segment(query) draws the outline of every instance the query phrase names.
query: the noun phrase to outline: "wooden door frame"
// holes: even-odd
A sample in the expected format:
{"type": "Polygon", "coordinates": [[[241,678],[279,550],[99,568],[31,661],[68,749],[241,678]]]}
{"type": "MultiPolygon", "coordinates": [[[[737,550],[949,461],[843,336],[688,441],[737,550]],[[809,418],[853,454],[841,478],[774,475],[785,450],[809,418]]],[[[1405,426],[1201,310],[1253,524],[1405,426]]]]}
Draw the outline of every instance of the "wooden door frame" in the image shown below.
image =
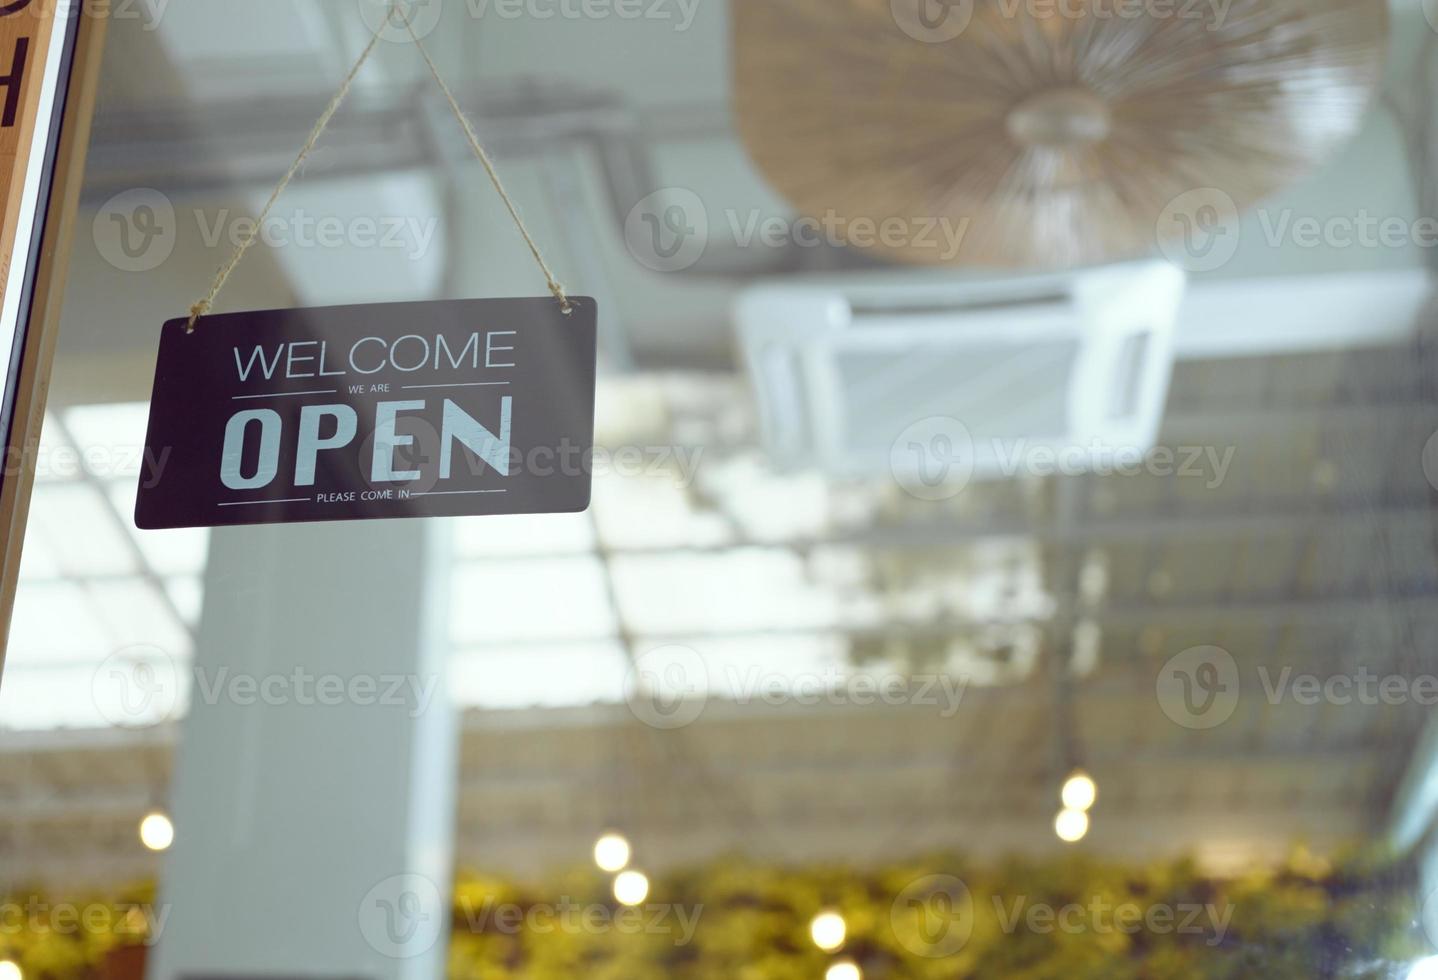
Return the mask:
{"type": "Polygon", "coordinates": [[[37,246],[30,250],[31,273],[25,284],[30,293],[18,313],[15,344],[18,367],[9,432],[5,433],[4,472],[0,484],[0,670],[1,674],[17,585],[25,529],[55,345],[63,303],[69,259],[100,72],[107,17],[88,0],[77,0],[69,15],[75,19],[73,43],[62,46],[59,78],[64,91],[56,96],[64,105],[48,122],[59,131],[50,141],[54,159],[40,178],[43,214],[37,214],[33,236],[37,246]]]}

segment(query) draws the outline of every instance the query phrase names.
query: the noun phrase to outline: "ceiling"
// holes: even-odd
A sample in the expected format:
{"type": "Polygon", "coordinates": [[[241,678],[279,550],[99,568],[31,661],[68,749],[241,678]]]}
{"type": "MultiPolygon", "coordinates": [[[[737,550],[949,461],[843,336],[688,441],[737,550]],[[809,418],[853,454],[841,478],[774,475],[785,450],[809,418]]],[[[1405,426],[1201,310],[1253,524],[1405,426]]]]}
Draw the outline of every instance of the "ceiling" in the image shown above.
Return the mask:
{"type": "MultiPolygon", "coordinates": [[[[451,623],[456,677],[466,705],[459,852],[465,863],[527,872],[582,859],[598,825],[624,821],[659,866],[743,847],[780,856],[881,858],[913,847],[1048,848],[1056,782],[1075,753],[1096,775],[1103,795],[1090,845],[1103,851],[1195,849],[1217,868],[1277,856],[1298,836],[1324,848],[1381,831],[1426,717],[1419,706],[1294,710],[1249,687],[1232,720],[1209,733],[1183,729],[1158,710],[1154,679],[1168,657],[1196,645],[1220,645],[1245,667],[1433,671],[1438,560],[1422,449],[1438,425],[1426,328],[1357,290],[1365,274],[1422,282],[1419,252],[1269,248],[1255,230],[1228,268],[1196,286],[1160,442],[1234,452],[1224,480],[1085,476],[977,485],[947,504],[917,502],[890,486],[774,472],[761,451],[747,387],[733,367],[729,307],[745,285],[773,276],[932,284],[958,274],[868,267],[860,256],[713,246],[695,272],[653,273],[626,251],[621,220],[633,202],[665,186],[693,190],[711,215],[789,213],[749,166],[728,122],[727,7],[711,0],[656,6],[671,19],[576,21],[470,16],[478,0],[432,0],[443,19],[428,39],[563,280],[605,308],[599,442],[678,445],[708,454],[695,481],[602,480],[590,518],[487,524],[482,539],[459,526],[455,589],[496,598],[451,623]],[[737,704],[733,686],[716,680],[704,716],[677,734],[642,727],[623,701],[632,657],[675,642],[702,652],[713,678],[758,663],[790,685],[815,674],[926,670],[977,679],[956,716],[918,708],[737,704]],[[517,600],[500,584],[522,574],[586,599],[548,632],[479,633],[517,600]],[[1317,305],[1342,312],[1326,350],[1294,353],[1310,336],[1317,305]],[[1238,347],[1257,322],[1291,338],[1283,353],[1238,347]]],[[[161,321],[184,313],[228,252],[206,229],[260,205],[367,35],[358,4],[172,4],[157,18],[114,21],[46,433],[50,446],[133,448],[161,321]],[[157,190],[175,211],[169,257],[142,273],[118,267],[103,243],[111,201],[136,187],[157,190]]],[[[136,531],[126,517],[131,471],[111,458],[41,482],[27,546],[16,644],[0,702],[12,731],[0,735],[0,847],[38,878],[117,879],[154,871],[133,830],[167,780],[175,728],[103,729],[83,686],[106,656],[129,643],[158,643],[184,665],[199,604],[204,537],[136,531]]],[[[411,50],[386,42],[282,205],[291,214],[437,219],[424,249],[257,247],[229,284],[217,309],[543,292],[540,279],[411,50]]],[[[1279,202],[1307,214],[1418,213],[1397,118],[1384,103],[1351,149],[1279,202]]],[[[1391,92],[1402,114],[1423,29],[1416,4],[1399,6],[1391,92]]]]}
{"type": "MultiPolygon", "coordinates": [[[[419,22],[434,55],[500,166],[503,178],[565,283],[599,299],[606,366],[726,366],[732,362],[730,309],[741,288],[771,277],[925,285],[986,273],[885,268],[849,249],[740,245],[753,221],[793,215],[751,165],[731,126],[728,4],[711,0],[651,0],[642,18],[564,16],[576,4],[542,0],[554,17],[508,16],[508,0],[430,0],[419,22]],[[646,269],[627,248],[623,223],[632,206],[657,192],[661,201],[692,193],[708,217],[708,245],[695,267],[667,274],[646,269]]],[[[151,2],[136,9],[162,13],[114,20],[88,170],[82,230],[110,220],[115,195],[141,187],[160,192],[174,209],[173,253],[157,269],[117,269],[93,235],[79,235],[55,389],[62,400],[131,400],[146,396],[157,324],[189,308],[228,253],[229,241],[205,232],[257,211],[364,42],[376,0],[297,6],[278,0],[257,0],[242,7],[151,2]]],[[[543,283],[414,50],[384,41],[275,214],[413,219],[434,236],[425,248],[254,248],[227,287],[216,309],[543,292],[543,283]]],[[[1391,321],[1412,313],[1426,258],[1422,249],[1275,248],[1257,216],[1247,217],[1236,258],[1217,272],[1199,275],[1185,333],[1246,332],[1231,322],[1260,314],[1271,330],[1302,330],[1311,320],[1332,320],[1333,295],[1307,299],[1334,274],[1380,276],[1354,295],[1390,304],[1391,321]],[[1256,312],[1254,283],[1280,282],[1256,312]]],[[[1417,2],[1396,4],[1387,88],[1357,140],[1319,171],[1267,204],[1269,211],[1316,217],[1418,214],[1404,131],[1429,110],[1414,72],[1433,39],[1417,2]]],[[[1369,327],[1362,307],[1345,310],[1341,326],[1353,337],[1369,327]]]]}

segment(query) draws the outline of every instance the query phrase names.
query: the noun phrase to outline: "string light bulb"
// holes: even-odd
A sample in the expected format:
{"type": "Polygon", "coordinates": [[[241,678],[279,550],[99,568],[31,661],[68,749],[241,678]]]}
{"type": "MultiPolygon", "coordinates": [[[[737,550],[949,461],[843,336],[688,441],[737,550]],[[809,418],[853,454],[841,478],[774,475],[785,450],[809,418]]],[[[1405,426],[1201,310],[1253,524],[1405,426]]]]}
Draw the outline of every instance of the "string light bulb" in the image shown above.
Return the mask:
{"type": "Polygon", "coordinates": [[[0,961],[0,980],[23,980],[23,972],[17,963],[12,960],[6,959],[0,961]]]}
{"type": "Polygon", "coordinates": [[[840,960],[829,966],[825,974],[825,980],[862,980],[862,973],[858,965],[849,960],[840,960]]]}
{"type": "Polygon", "coordinates": [[[594,846],[593,855],[596,865],[602,870],[608,872],[619,872],[628,866],[632,853],[631,846],[625,837],[615,832],[608,832],[599,837],[594,846]]]}
{"type": "Polygon", "coordinates": [[[613,884],[613,893],[615,898],[620,904],[630,907],[637,906],[644,902],[648,895],[650,886],[647,876],[637,870],[626,870],[617,875],[613,884]]]}
{"type": "Polygon", "coordinates": [[[165,813],[157,810],[144,815],[139,825],[139,836],[143,845],[150,850],[158,852],[167,850],[173,842],[175,834],[173,823],[165,813]]]}
{"type": "Polygon", "coordinates": [[[845,921],[839,913],[831,910],[826,910],[815,916],[810,924],[810,937],[817,947],[826,952],[831,952],[842,947],[845,941],[847,929],[845,921]]]}
{"type": "Polygon", "coordinates": [[[1055,819],[1054,828],[1057,835],[1065,843],[1076,843],[1081,840],[1087,835],[1091,820],[1083,810],[1064,808],[1055,819]]]}
{"type": "Polygon", "coordinates": [[[1061,798],[1065,808],[1086,812],[1094,805],[1097,795],[1096,782],[1084,770],[1075,770],[1067,779],[1062,787],[1061,798]]]}

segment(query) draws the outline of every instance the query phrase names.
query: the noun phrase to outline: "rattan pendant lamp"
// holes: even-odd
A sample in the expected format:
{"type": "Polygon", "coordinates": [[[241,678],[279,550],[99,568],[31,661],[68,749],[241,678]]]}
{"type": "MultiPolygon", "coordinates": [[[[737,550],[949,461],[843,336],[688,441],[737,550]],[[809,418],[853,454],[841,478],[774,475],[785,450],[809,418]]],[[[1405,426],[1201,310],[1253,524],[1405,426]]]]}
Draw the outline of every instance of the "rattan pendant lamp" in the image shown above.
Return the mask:
{"type": "Polygon", "coordinates": [[[1231,0],[1223,14],[1218,0],[734,0],[735,112],[741,137],[762,174],[797,210],[835,223],[893,218],[913,233],[874,242],[873,248],[905,263],[1056,268],[1100,262],[1152,250],[1161,216],[1175,199],[1198,188],[1216,188],[1243,209],[1309,171],[1355,133],[1379,83],[1387,39],[1387,0],[1231,0]],[[919,232],[933,218],[966,227],[957,256],[932,246],[919,232]]]}

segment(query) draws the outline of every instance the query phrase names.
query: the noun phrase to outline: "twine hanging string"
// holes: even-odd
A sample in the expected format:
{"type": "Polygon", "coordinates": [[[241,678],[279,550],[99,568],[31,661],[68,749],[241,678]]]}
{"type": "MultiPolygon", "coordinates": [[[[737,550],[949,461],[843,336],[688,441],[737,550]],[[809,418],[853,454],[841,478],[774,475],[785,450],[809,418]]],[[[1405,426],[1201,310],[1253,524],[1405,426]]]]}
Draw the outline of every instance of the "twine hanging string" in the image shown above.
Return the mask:
{"type": "MultiPolygon", "coordinates": [[[[271,193],[253,227],[240,243],[227,263],[219,269],[207,295],[191,306],[186,332],[193,332],[200,317],[209,313],[220,291],[257,238],[278,199],[299,171],[349,92],[358,73],[374,51],[382,35],[376,30],[316,123],[294,161],[271,193]]],[[[563,313],[569,315],[574,308],[562,285],[556,278],[502,183],[490,157],[482,147],[472,126],[414,30],[411,19],[403,14],[395,2],[387,16],[389,23],[399,16],[464,131],[476,156],[479,160],[545,278],[549,290],[559,302],[563,313]]]]}
{"type": "MultiPolygon", "coordinates": [[[[543,273],[551,293],[559,300],[563,313],[567,315],[572,312],[572,305],[565,293],[563,287],[557,280],[523,221],[512,199],[505,189],[491,159],[482,146],[470,122],[461,109],[453,93],[441,75],[436,65],[415,31],[411,19],[406,16],[404,24],[436,83],[443,93],[453,113],[463,130],[475,155],[485,170],[493,186],[523,238],[531,254],[543,273]]],[[[392,15],[399,12],[397,7],[392,9],[392,15]]]]}
{"type": "Polygon", "coordinates": [[[253,228],[239,244],[228,262],[219,269],[207,295],[191,306],[186,332],[193,332],[198,319],[209,312],[218,294],[255,240],[278,199],[304,163],[333,116],[345,99],[358,73],[372,53],[380,39],[380,34],[376,32],[351,69],[314,126],[297,157],[271,193],[253,228]]]}

